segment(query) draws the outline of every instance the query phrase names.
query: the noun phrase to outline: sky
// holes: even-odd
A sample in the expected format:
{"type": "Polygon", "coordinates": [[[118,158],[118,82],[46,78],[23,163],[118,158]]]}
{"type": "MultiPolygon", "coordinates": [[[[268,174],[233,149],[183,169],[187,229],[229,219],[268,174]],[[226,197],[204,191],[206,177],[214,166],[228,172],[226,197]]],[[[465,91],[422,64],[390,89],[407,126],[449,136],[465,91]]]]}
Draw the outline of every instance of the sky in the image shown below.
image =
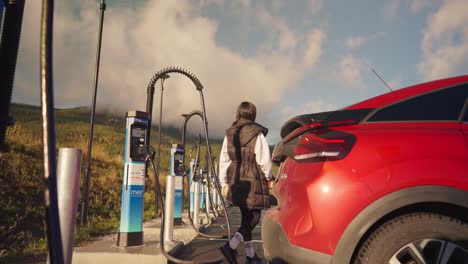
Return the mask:
{"type": "MultiPolygon", "coordinates": [[[[138,0],[107,0],[107,8],[105,12],[96,111],[110,111],[124,118],[126,110],[145,110],[147,86],[152,76],[164,68],[172,66],[182,67],[196,75],[203,85],[210,137],[222,137],[225,130],[234,120],[237,107],[241,101],[252,101],[257,107],[257,122],[271,129],[266,139],[272,144],[280,140],[279,131],[284,122],[297,115],[338,109],[390,91],[371,70],[374,69],[394,90],[426,81],[467,74],[468,70],[468,6],[467,0],[356,0],[352,1],[298,0],[285,1],[279,0],[180,0],[176,1],[138,0]]],[[[92,99],[100,13],[98,0],[88,1],[56,1],[54,17],[54,99],[56,107],[92,106],[92,99]]],[[[39,50],[41,0],[28,0],[26,4],[13,95],[13,102],[40,105],[39,50]]],[[[183,120],[181,114],[200,109],[200,97],[193,84],[184,76],[171,74],[164,84],[163,125],[181,126],[183,120]]],[[[156,89],[153,120],[158,119],[161,83],[157,82],[156,89]]],[[[198,121],[191,121],[194,130],[199,130],[198,121]]]]}

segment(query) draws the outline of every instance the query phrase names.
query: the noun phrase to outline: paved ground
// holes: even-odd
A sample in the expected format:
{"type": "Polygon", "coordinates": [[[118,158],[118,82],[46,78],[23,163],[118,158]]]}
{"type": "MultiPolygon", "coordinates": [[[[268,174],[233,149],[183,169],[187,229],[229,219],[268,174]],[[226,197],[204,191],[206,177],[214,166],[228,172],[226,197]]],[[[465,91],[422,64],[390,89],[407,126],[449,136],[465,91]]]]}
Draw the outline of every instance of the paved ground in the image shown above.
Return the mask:
{"type": "MultiPolygon", "coordinates": [[[[83,247],[75,247],[73,254],[73,264],[79,264],[108,263],[116,264],[133,263],[131,264],[148,263],[169,263],[163,255],[159,246],[160,230],[160,221],[158,220],[144,224],[144,246],[127,248],[120,248],[116,246],[117,240],[117,234],[110,235],[83,247]]],[[[200,261],[206,261],[218,259],[222,263],[227,263],[218,248],[227,242],[226,238],[207,238],[200,235],[192,228],[186,215],[182,219],[187,224],[174,228],[174,239],[178,243],[166,243],[164,248],[174,256],[180,259],[200,261]]],[[[200,231],[210,235],[227,236],[227,231],[225,218],[219,218],[219,224],[214,221],[211,225],[203,225],[200,231]]],[[[263,258],[263,253],[261,237],[261,221],[254,230],[253,237],[254,249],[259,256],[263,258]]],[[[231,208],[227,211],[230,217],[231,231],[234,232],[239,228],[241,217],[238,208],[231,208]]],[[[238,248],[238,263],[245,263],[245,251],[242,242],[238,248]]],[[[46,262],[32,260],[21,263],[44,263],[46,262]]],[[[207,220],[205,216],[203,223],[207,224],[207,220]]]]}
{"type": "MultiPolygon", "coordinates": [[[[221,252],[219,251],[219,247],[226,243],[227,239],[211,239],[199,235],[185,245],[180,253],[177,257],[181,259],[189,260],[202,261],[213,260],[222,258],[222,263],[228,263],[222,256],[221,252]]],[[[254,249],[257,254],[258,255],[263,258],[263,244],[261,240],[261,221],[254,230],[253,235],[253,239],[254,249]]],[[[241,219],[239,208],[230,208],[228,212],[230,217],[231,231],[234,232],[239,228],[241,219]]],[[[227,231],[223,229],[217,224],[213,224],[208,226],[204,233],[215,235],[227,235],[227,231]]],[[[245,263],[245,251],[242,242],[237,249],[238,253],[238,263],[245,263]]],[[[224,218],[219,220],[223,224],[225,223],[224,218]]]]}
{"type": "MultiPolygon", "coordinates": [[[[117,240],[117,234],[110,235],[98,241],[84,247],[75,248],[73,255],[73,264],[104,263],[121,264],[128,263],[166,263],[166,259],[163,255],[159,246],[160,236],[160,221],[156,219],[156,221],[145,223],[143,228],[144,236],[144,246],[137,247],[121,248],[116,246],[117,240]]],[[[195,230],[189,225],[185,225],[174,228],[174,240],[186,243],[190,242],[197,234],[195,230]]],[[[175,252],[180,249],[183,244],[181,243],[165,243],[165,247],[166,251],[174,250],[175,252]]],[[[188,220],[185,216],[183,221],[187,222],[188,220]]]]}

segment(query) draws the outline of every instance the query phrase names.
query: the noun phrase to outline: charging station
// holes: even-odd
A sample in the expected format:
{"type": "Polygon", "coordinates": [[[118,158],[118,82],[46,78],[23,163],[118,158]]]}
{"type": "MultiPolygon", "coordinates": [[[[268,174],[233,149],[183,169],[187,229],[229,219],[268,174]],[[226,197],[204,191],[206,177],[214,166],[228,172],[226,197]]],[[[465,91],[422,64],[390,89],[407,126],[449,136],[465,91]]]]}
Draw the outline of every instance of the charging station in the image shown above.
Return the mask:
{"type": "Polygon", "coordinates": [[[182,225],[182,200],[183,196],[182,189],[183,185],[184,165],[184,153],[185,153],[183,145],[177,144],[173,144],[171,148],[170,165],[169,174],[166,179],[166,197],[165,206],[166,210],[165,215],[165,223],[164,241],[171,242],[173,241],[173,226],[182,225]]]}
{"type": "Polygon", "coordinates": [[[184,146],[179,144],[173,144],[171,149],[170,170],[170,175],[174,175],[174,226],[179,226],[183,224],[182,220],[183,192],[183,187],[184,165],[184,152],[185,154],[184,146]]]}
{"type": "Polygon", "coordinates": [[[189,204],[190,211],[189,213],[193,214],[194,208],[193,204],[194,196],[194,183],[193,178],[195,163],[195,159],[191,159],[189,167],[189,204]]]}
{"type": "Polygon", "coordinates": [[[205,209],[206,201],[206,175],[207,172],[205,168],[201,168],[200,171],[200,181],[199,179],[200,187],[200,205],[199,203],[200,209],[205,209]]]}
{"type": "Polygon", "coordinates": [[[192,159],[190,163],[189,183],[190,185],[190,213],[192,216],[193,222],[197,227],[200,223],[200,194],[201,196],[200,189],[200,177],[198,173],[196,173],[196,168],[198,168],[199,164],[198,159],[192,159]]]}
{"type": "Polygon", "coordinates": [[[124,154],[124,161],[121,210],[120,230],[118,237],[117,246],[122,247],[140,246],[143,245],[143,232],[142,228],[144,204],[144,189],[146,170],[145,154],[146,138],[148,130],[148,113],[139,111],[129,111],[126,115],[126,130],[124,154]]]}

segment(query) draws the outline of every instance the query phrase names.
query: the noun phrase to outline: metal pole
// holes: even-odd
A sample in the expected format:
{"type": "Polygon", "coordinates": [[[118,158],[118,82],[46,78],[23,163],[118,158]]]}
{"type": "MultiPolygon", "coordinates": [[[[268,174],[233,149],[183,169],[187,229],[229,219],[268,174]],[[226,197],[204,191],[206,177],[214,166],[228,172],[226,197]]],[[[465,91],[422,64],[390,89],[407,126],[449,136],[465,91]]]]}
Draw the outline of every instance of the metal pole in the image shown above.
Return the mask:
{"type": "Polygon", "coordinates": [[[49,252],[49,258],[51,263],[63,263],[63,255],[58,207],[57,187],[56,166],[56,150],[54,116],[53,87],[52,59],[53,29],[53,22],[54,0],[43,0],[42,9],[40,48],[40,62],[41,100],[42,120],[43,142],[45,187],[44,196],[46,212],[46,221],[49,252]]]}
{"type": "MultiPolygon", "coordinates": [[[[164,85],[164,81],[169,78],[169,75],[165,74],[161,76],[161,91],[159,115],[158,136],[158,145],[160,146],[161,144],[161,139],[162,115],[163,103],[164,85]]],[[[152,113],[150,112],[148,114],[149,117],[148,122],[148,128],[149,128],[147,133],[148,137],[147,140],[147,144],[150,145],[150,141],[151,121],[152,113]]],[[[160,158],[161,154],[160,152],[160,148],[159,146],[158,148],[158,157],[157,170],[159,173],[160,169],[160,158]]],[[[155,192],[156,199],[155,210],[157,215],[159,212],[159,203],[157,202],[158,198],[158,194],[156,193],[155,192]]],[[[152,110],[152,105],[153,101],[152,99],[154,92],[153,90],[153,94],[151,96],[150,111],[153,111],[152,110]]],[[[149,106],[147,104],[147,112],[149,106]]]]}
{"type": "Polygon", "coordinates": [[[60,148],[59,152],[57,168],[57,179],[59,215],[61,224],[61,235],[63,243],[64,254],[64,263],[68,264],[72,263],[72,259],[74,242],[74,235],[76,222],[77,206],[77,201],[79,189],[79,183],[81,170],[82,152],[80,149],[70,148],[60,148]]]}
{"type": "Polygon", "coordinates": [[[91,168],[92,146],[92,142],[94,130],[94,121],[96,104],[96,100],[98,84],[99,71],[100,61],[100,57],[102,38],[104,14],[106,7],[106,0],[101,0],[100,8],[101,12],[98,37],[96,60],[95,72],[94,79],[94,90],[92,102],[91,120],[89,137],[88,142],[86,174],[84,181],[83,201],[82,205],[81,214],[81,226],[82,226],[88,223],[88,209],[89,183],[91,175],[91,168]]]}

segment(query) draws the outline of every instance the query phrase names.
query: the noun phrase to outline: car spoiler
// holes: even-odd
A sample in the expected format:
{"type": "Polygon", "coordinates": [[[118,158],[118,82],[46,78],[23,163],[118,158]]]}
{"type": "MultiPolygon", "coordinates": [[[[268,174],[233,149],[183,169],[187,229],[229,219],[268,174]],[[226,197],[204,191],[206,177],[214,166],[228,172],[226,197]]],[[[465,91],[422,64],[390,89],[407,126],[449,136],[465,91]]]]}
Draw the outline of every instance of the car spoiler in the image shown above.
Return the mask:
{"type": "Polygon", "coordinates": [[[281,134],[282,140],[276,144],[272,153],[272,161],[278,165],[286,158],[284,151],[284,144],[301,135],[307,132],[307,131],[335,126],[351,125],[359,123],[367,117],[374,109],[372,108],[366,108],[364,109],[342,110],[315,113],[297,116],[289,120],[282,126],[280,134],[281,134]]]}
{"type": "Polygon", "coordinates": [[[313,123],[318,125],[314,127],[321,127],[321,128],[340,125],[349,124],[355,124],[361,122],[374,108],[363,108],[365,109],[341,110],[315,113],[311,114],[300,115],[293,118],[289,120],[283,125],[281,129],[280,134],[283,139],[289,135],[289,134],[297,129],[313,123]]]}

